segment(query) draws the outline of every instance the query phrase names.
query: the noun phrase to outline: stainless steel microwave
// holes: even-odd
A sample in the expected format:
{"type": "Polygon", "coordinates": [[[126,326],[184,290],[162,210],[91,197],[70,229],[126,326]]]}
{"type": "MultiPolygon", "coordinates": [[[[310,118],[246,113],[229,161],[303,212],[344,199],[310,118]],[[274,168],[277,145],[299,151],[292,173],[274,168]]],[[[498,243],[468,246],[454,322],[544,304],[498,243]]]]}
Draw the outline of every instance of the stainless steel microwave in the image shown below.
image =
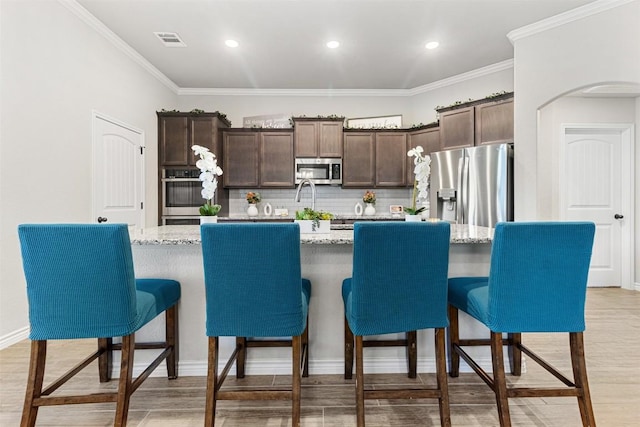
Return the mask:
{"type": "Polygon", "coordinates": [[[342,185],[342,159],[334,158],[296,158],[295,162],[296,184],[300,183],[304,178],[309,179],[316,184],[342,185]]]}

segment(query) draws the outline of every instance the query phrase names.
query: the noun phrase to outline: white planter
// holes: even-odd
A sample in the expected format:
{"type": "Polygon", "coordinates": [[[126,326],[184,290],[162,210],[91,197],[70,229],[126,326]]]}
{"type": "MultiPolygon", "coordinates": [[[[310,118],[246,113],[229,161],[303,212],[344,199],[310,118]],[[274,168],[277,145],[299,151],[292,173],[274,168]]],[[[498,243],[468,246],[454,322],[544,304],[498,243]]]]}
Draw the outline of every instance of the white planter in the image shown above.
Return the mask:
{"type": "Polygon", "coordinates": [[[319,226],[315,227],[312,220],[295,220],[295,222],[299,224],[301,234],[330,234],[330,220],[319,220],[319,226]]]}
{"type": "Polygon", "coordinates": [[[376,211],[374,205],[370,203],[367,203],[365,208],[364,211],[364,215],[370,216],[375,215],[376,211]]]}
{"type": "Polygon", "coordinates": [[[217,223],[218,217],[216,216],[200,216],[200,224],[215,223],[217,223]]]}
{"type": "Polygon", "coordinates": [[[247,215],[251,217],[257,216],[258,214],[258,210],[256,205],[254,204],[249,204],[248,208],[247,209],[247,215]]]}
{"type": "Polygon", "coordinates": [[[405,214],[405,221],[410,222],[418,222],[422,221],[422,217],[420,214],[416,215],[413,215],[405,214]]]}

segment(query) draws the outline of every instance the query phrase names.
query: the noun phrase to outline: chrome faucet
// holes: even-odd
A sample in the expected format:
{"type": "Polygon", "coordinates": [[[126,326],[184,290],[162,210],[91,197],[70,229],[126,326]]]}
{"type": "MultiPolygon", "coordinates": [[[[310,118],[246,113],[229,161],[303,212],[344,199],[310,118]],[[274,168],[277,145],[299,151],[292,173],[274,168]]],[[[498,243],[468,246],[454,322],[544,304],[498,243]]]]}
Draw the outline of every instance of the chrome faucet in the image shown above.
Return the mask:
{"type": "Polygon", "coordinates": [[[300,196],[301,190],[305,183],[308,183],[311,189],[312,197],[312,204],[311,209],[315,211],[316,192],[315,185],[310,179],[306,178],[303,178],[298,185],[295,197],[295,202],[300,202],[300,196]]]}

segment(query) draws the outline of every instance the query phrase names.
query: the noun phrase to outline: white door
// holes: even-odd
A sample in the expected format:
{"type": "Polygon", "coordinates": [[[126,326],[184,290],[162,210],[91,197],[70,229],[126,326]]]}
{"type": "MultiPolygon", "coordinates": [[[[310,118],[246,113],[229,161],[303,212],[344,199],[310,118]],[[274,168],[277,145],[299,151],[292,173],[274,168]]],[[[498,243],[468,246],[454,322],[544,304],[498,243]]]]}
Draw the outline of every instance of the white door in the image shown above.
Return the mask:
{"type": "Polygon", "coordinates": [[[631,160],[630,127],[623,125],[564,125],[561,166],[561,213],[564,220],[591,221],[597,225],[589,275],[589,286],[611,286],[631,288],[631,259],[632,203],[631,160]]]}
{"type": "Polygon", "coordinates": [[[93,221],[102,222],[106,219],[110,223],[126,223],[135,228],[144,228],[144,136],[143,132],[100,114],[94,112],[93,119],[93,221]]]}

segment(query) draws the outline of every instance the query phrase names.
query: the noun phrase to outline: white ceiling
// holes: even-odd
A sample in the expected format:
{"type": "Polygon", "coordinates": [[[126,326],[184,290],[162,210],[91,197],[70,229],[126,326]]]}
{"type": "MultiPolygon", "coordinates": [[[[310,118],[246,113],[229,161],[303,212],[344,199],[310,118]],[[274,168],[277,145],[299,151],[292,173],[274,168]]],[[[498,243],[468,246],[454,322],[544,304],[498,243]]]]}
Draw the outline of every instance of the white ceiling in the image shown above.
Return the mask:
{"type": "Polygon", "coordinates": [[[506,36],[509,32],[589,3],[595,0],[279,0],[77,0],[77,2],[180,88],[309,89],[411,89],[512,59],[513,47],[506,36]],[[153,32],[177,32],[186,44],[186,48],[166,48],[153,32]],[[223,42],[231,37],[241,43],[237,49],[227,48],[223,42]],[[333,38],[342,44],[338,49],[330,50],[324,44],[333,38]],[[439,40],[440,46],[434,50],[425,50],[425,42],[439,40]]]}

